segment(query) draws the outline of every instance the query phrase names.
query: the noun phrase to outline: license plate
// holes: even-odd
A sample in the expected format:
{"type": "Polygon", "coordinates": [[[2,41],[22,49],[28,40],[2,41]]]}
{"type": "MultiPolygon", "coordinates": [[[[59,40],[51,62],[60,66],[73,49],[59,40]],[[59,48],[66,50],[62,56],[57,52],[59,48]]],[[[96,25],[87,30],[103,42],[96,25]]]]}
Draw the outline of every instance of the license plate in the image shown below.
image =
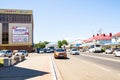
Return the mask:
{"type": "Polygon", "coordinates": [[[63,57],[65,55],[60,55],[58,56],[63,57]]]}

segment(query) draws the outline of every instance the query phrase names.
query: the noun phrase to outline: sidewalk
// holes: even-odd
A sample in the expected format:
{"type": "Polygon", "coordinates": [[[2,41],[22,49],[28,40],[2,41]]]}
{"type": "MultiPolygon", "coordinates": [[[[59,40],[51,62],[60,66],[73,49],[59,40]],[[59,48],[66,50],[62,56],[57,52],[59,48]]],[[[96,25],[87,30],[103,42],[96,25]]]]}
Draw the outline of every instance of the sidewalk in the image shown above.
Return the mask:
{"type": "Polygon", "coordinates": [[[0,80],[54,80],[54,73],[52,69],[52,62],[50,56],[48,56],[32,53],[34,54],[30,54],[29,58],[28,56],[26,60],[15,65],[11,67],[1,68],[0,71],[0,80]]]}

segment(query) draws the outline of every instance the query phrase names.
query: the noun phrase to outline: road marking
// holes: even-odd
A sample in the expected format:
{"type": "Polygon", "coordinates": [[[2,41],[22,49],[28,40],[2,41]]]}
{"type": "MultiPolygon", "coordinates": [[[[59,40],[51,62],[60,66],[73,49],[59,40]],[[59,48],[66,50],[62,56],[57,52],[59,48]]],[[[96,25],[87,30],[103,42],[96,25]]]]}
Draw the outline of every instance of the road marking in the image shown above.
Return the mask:
{"type": "Polygon", "coordinates": [[[51,66],[53,75],[53,80],[58,80],[57,75],[55,69],[55,65],[53,60],[50,55],[49,57],[51,61],[49,62],[51,62],[51,66]]]}
{"type": "Polygon", "coordinates": [[[110,59],[111,58],[106,58],[95,56],[88,55],[84,54],[81,55],[86,56],[94,58],[102,59],[111,61],[120,62],[120,60],[110,59]]]}
{"type": "Polygon", "coordinates": [[[98,65],[94,65],[97,67],[105,71],[110,72],[110,70],[106,68],[102,67],[98,65]]]}

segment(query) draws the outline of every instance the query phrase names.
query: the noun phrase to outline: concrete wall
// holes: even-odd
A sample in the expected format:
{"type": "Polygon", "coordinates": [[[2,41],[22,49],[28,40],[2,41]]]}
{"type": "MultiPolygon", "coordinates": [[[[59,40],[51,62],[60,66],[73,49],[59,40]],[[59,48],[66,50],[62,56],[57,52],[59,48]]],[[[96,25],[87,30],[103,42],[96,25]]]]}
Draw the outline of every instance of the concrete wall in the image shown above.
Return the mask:
{"type": "Polygon", "coordinates": [[[33,33],[32,35],[33,31],[32,28],[32,24],[30,22],[29,24],[27,23],[22,24],[24,23],[20,24],[22,23],[9,23],[9,44],[32,44],[32,42],[33,38],[32,40],[33,33]],[[13,29],[12,28],[16,26],[17,27],[28,27],[28,33],[29,31],[28,38],[28,42],[18,42],[20,43],[16,42],[18,43],[13,42],[13,29]]]}

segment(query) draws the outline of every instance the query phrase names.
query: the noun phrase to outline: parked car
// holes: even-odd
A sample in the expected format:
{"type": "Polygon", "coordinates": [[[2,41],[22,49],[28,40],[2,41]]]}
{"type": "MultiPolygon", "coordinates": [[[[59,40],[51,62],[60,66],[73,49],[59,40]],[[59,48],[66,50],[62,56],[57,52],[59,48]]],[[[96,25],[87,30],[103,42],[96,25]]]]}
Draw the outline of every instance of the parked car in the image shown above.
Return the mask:
{"type": "Polygon", "coordinates": [[[113,53],[115,57],[119,57],[118,56],[120,57],[120,49],[116,49],[113,53]]]}
{"type": "Polygon", "coordinates": [[[44,53],[44,49],[40,49],[39,52],[40,53],[44,53]]]}
{"type": "Polygon", "coordinates": [[[79,55],[80,53],[81,52],[74,48],[70,50],[70,54],[75,55],[79,55]]]}
{"type": "Polygon", "coordinates": [[[0,52],[0,56],[3,57],[12,57],[12,51],[10,50],[1,50],[0,52]]]}
{"type": "Polygon", "coordinates": [[[67,55],[65,50],[61,48],[59,48],[55,50],[54,53],[54,57],[57,58],[67,58],[67,55]]]}
{"type": "Polygon", "coordinates": [[[14,54],[17,55],[23,55],[28,56],[28,51],[26,50],[18,50],[18,52],[14,54]]]}
{"type": "Polygon", "coordinates": [[[113,49],[111,48],[107,49],[105,51],[106,54],[112,54],[113,53],[113,49]]]}

